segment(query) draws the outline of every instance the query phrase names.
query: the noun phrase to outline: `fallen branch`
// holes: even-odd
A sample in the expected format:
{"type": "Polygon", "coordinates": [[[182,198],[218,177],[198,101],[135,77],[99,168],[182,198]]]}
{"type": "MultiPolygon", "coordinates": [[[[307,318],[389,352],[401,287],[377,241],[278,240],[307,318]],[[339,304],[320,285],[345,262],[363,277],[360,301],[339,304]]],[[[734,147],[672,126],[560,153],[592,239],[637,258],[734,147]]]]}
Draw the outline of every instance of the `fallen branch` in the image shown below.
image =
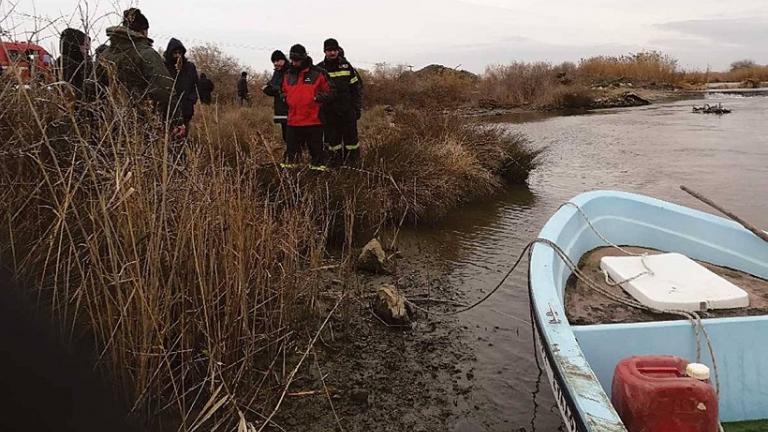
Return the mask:
{"type": "Polygon", "coordinates": [[[323,330],[341,303],[345,295],[342,295],[338,300],[333,308],[329,313],[311,341],[306,350],[303,354],[300,360],[294,368],[289,376],[281,396],[273,410],[258,430],[258,432],[262,432],[268,425],[279,410],[282,403],[288,392],[288,390],[295,376],[298,372],[306,358],[319,338],[323,330]]]}
{"type": "Polygon", "coordinates": [[[330,406],[335,419],[339,428],[340,432],[345,432],[334,406],[331,395],[331,390],[326,384],[324,376],[318,360],[316,352],[313,351],[313,354],[320,378],[323,385],[324,391],[330,406]]]}
{"type": "Polygon", "coordinates": [[[286,396],[291,397],[299,397],[312,396],[322,394],[325,392],[322,390],[305,390],[307,391],[303,391],[287,393],[286,396]]]}

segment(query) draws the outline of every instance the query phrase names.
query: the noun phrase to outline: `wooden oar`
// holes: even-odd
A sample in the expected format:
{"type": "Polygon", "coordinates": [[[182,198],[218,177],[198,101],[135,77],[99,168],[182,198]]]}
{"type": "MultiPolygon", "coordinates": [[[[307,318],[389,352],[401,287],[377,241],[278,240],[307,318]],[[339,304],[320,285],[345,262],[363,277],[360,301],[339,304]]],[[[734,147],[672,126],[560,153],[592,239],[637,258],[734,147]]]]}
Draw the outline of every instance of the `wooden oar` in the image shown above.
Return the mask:
{"type": "Polygon", "coordinates": [[[742,219],[733,213],[723,208],[707,198],[681,184],[680,189],[686,192],[701,201],[724,214],[744,227],[766,242],[768,242],[768,234],[746,221],[742,219]]]}

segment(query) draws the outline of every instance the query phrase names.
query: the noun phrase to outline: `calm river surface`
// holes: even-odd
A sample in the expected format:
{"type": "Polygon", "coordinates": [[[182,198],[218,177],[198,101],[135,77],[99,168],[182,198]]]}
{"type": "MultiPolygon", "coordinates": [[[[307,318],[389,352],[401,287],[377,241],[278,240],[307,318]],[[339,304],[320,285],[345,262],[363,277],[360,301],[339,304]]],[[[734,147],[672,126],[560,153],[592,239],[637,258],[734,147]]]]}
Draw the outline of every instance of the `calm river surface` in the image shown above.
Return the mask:
{"type": "MultiPolygon", "coordinates": [[[[449,282],[467,293],[467,302],[479,298],[496,284],[527,242],[534,238],[547,219],[561,204],[578,193],[598,189],[615,189],[641,193],[712,212],[678,188],[682,183],[700,192],[758,226],[768,228],[768,97],[740,97],[711,94],[707,103],[721,102],[734,110],[732,114],[719,116],[691,113],[691,105],[702,101],[681,101],[638,108],[604,111],[581,115],[544,118],[502,118],[504,127],[526,134],[536,147],[548,147],[541,166],[531,175],[528,188],[513,189],[490,201],[463,208],[432,229],[412,233],[451,263],[449,282]]],[[[453,431],[550,431],[559,429],[560,420],[545,378],[539,381],[533,354],[526,284],[526,267],[522,266],[504,288],[487,302],[460,318],[468,328],[477,359],[472,402],[478,407],[472,416],[463,415],[451,422],[453,431]]]]}

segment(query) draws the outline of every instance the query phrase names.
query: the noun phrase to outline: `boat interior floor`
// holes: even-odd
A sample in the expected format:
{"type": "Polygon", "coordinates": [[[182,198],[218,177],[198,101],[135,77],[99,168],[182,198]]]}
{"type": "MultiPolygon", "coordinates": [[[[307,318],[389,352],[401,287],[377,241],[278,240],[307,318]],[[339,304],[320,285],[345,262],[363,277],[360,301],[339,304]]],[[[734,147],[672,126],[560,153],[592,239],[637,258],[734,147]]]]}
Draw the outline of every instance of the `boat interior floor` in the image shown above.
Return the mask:
{"type": "MultiPolygon", "coordinates": [[[[566,286],[565,299],[565,308],[569,322],[573,325],[582,325],[677,320],[684,319],[677,315],[662,315],[630,307],[619,303],[590,288],[587,284],[571,275],[566,286]]],[[[746,308],[712,310],[700,313],[702,318],[718,318],[742,316],[768,315],[768,281],[739,271],[702,262],[699,263],[749,293],[750,306],[746,308]]],[[[612,247],[602,247],[587,253],[580,260],[579,267],[588,277],[602,288],[624,298],[633,299],[621,287],[608,284],[600,267],[601,258],[607,256],[624,256],[624,252],[612,247]]],[[[630,252],[640,254],[646,253],[651,254],[662,253],[656,250],[636,247],[623,247],[630,252]]]]}

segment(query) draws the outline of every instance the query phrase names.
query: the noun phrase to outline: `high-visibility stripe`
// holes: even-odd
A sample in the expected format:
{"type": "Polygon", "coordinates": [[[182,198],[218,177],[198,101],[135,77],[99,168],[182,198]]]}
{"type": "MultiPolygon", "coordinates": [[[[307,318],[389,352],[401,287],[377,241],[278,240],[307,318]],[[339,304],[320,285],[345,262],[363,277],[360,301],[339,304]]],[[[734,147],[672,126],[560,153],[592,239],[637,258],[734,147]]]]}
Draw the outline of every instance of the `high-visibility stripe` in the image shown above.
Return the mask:
{"type": "Polygon", "coordinates": [[[297,168],[298,166],[297,164],[287,163],[280,163],[280,167],[282,168],[289,169],[297,168]]]}
{"type": "Polygon", "coordinates": [[[329,145],[328,148],[331,151],[338,151],[342,149],[342,144],[341,144],[333,146],[329,145]]]}
{"type": "Polygon", "coordinates": [[[346,70],[344,71],[330,72],[328,73],[330,77],[334,78],[337,77],[345,76],[349,76],[351,75],[351,71],[346,70]]]}
{"type": "Polygon", "coordinates": [[[348,150],[355,150],[359,148],[360,147],[359,143],[357,144],[351,145],[347,145],[344,147],[348,150]]]}
{"type": "Polygon", "coordinates": [[[324,165],[310,165],[310,170],[319,171],[324,171],[322,172],[329,171],[328,167],[324,165]]]}
{"type": "Polygon", "coordinates": [[[359,78],[356,76],[355,76],[350,80],[350,84],[353,84],[359,81],[359,78]]]}
{"type": "Polygon", "coordinates": [[[272,119],[277,120],[285,120],[287,119],[287,115],[276,115],[272,117],[274,118],[272,119]]]}

